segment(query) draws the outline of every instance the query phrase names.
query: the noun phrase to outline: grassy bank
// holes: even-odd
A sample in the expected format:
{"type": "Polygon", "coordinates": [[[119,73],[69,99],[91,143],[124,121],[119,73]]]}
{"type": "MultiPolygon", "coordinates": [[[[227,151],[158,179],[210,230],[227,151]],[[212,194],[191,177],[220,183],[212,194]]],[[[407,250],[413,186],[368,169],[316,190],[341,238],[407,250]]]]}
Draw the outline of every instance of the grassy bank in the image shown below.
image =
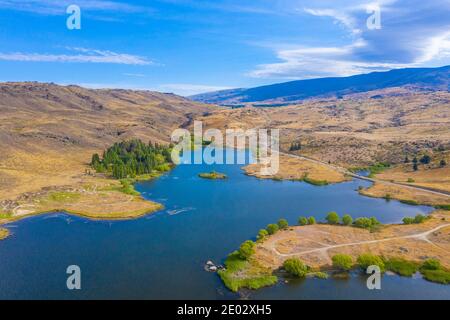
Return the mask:
{"type": "Polygon", "coordinates": [[[2,228],[0,228],[0,240],[2,240],[9,236],[10,232],[9,234],[9,230],[2,228]]]}
{"type": "Polygon", "coordinates": [[[241,258],[237,250],[228,256],[225,262],[226,269],[222,270],[219,270],[218,274],[224,283],[226,287],[235,292],[242,288],[255,289],[273,285],[277,282],[277,277],[273,275],[271,270],[263,267],[254,259],[245,260],[241,258]]]}

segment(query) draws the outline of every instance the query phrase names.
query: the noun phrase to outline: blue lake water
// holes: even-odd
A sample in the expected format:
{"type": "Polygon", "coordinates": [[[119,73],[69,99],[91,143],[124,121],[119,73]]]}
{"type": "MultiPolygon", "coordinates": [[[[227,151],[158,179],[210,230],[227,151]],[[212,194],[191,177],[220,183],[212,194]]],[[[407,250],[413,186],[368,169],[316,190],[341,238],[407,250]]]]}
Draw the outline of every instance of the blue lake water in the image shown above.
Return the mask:
{"type": "Polygon", "coordinates": [[[219,264],[246,239],[254,238],[258,230],[282,217],[295,224],[299,216],[314,216],[320,221],[330,210],[342,214],[347,213],[353,216],[375,216],[383,223],[401,222],[402,217],[428,213],[432,209],[421,206],[410,206],[397,202],[360,196],[356,191],[359,186],[367,187],[369,182],[357,180],[329,186],[319,187],[299,182],[263,180],[245,176],[239,165],[181,165],[157,180],[139,183],[136,187],[144,197],[163,203],[166,207],[163,211],[134,220],[124,221],[93,221],[60,213],[48,214],[25,219],[8,225],[12,236],[0,242],[0,299],[89,299],[117,298],[134,299],[223,299],[234,298],[267,299],[417,299],[450,299],[450,290],[448,286],[430,283],[419,277],[412,279],[391,275],[383,276],[382,291],[368,291],[364,277],[356,274],[348,280],[326,280],[310,279],[278,284],[258,291],[244,291],[239,294],[229,293],[216,274],[204,271],[204,264],[209,259],[219,264]],[[66,287],[66,267],[74,264],[80,266],[82,274],[82,290],[70,292],[66,287]],[[228,180],[207,180],[199,178],[198,173],[214,170],[228,174],[228,180]]]}

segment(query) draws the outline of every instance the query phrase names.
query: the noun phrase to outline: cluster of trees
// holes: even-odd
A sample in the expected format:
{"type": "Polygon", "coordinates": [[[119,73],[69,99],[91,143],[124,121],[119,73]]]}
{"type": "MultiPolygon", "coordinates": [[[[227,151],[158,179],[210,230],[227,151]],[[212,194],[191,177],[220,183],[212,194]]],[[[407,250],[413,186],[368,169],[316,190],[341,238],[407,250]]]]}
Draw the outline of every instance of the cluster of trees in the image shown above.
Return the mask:
{"type": "Polygon", "coordinates": [[[280,230],[287,229],[289,225],[287,220],[285,219],[281,219],[275,224],[271,224],[267,225],[266,229],[260,229],[257,236],[257,240],[264,240],[267,236],[272,235],[279,231],[280,230]]]}
{"type": "Polygon", "coordinates": [[[155,170],[162,171],[166,171],[170,169],[171,159],[171,153],[172,145],[166,146],[150,142],[147,145],[137,138],[132,140],[124,141],[117,143],[105,150],[101,158],[97,153],[92,156],[91,165],[97,172],[110,172],[114,178],[119,179],[130,177],[132,178],[138,175],[147,174],[155,170]]]}
{"type": "Polygon", "coordinates": [[[289,150],[290,151],[296,151],[301,150],[302,147],[300,142],[295,142],[291,143],[289,150]]]}
{"type": "Polygon", "coordinates": [[[402,220],[404,224],[418,224],[422,223],[429,218],[429,217],[419,214],[414,217],[406,217],[402,220]]]}
{"type": "Polygon", "coordinates": [[[298,223],[300,226],[311,225],[316,224],[316,219],[312,216],[311,216],[308,218],[302,216],[298,219],[298,223]]]}
{"type": "Polygon", "coordinates": [[[253,241],[249,240],[248,240],[241,244],[241,245],[238,251],[239,257],[243,260],[248,260],[255,252],[255,244],[253,241]]]}
{"type": "MultiPolygon", "coordinates": [[[[419,159],[415,156],[412,161],[413,166],[413,170],[416,171],[418,170],[420,164],[426,165],[431,163],[432,159],[430,155],[425,154],[419,159]]],[[[439,164],[440,167],[445,167],[447,164],[447,162],[443,159],[442,159],[439,164]]],[[[407,156],[406,155],[404,162],[405,163],[410,163],[409,157],[407,156]]]]}
{"type": "Polygon", "coordinates": [[[341,221],[339,215],[335,212],[331,212],[326,216],[326,220],[329,224],[336,225],[340,224],[350,226],[348,225],[353,225],[356,227],[368,229],[372,229],[382,224],[374,217],[361,217],[354,220],[351,216],[347,214],[343,216],[341,221]]]}

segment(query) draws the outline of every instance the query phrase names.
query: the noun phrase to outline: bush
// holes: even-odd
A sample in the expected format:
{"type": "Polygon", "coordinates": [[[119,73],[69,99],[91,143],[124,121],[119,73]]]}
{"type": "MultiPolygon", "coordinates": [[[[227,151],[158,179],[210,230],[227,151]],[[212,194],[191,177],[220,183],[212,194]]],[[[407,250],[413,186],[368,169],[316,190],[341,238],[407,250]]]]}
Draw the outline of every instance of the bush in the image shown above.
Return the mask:
{"type": "Polygon", "coordinates": [[[351,256],[344,254],[337,254],[332,257],[333,267],[343,271],[347,271],[351,269],[353,266],[353,260],[351,256]]]}
{"type": "Polygon", "coordinates": [[[367,229],[372,230],[376,227],[382,224],[374,217],[369,218],[365,217],[360,217],[355,220],[354,224],[356,227],[363,228],[367,229]]]}
{"type": "Polygon", "coordinates": [[[419,214],[415,216],[414,221],[417,224],[424,222],[427,218],[426,216],[419,214]]]}
{"type": "Polygon", "coordinates": [[[248,260],[249,257],[254,254],[255,250],[255,243],[249,239],[242,244],[241,245],[238,251],[240,258],[244,260],[248,260]]]}
{"type": "Polygon", "coordinates": [[[282,229],[286,229],[289,225],[286,219],[280,219],[277,224],[278,224],[279,228],[282,229]]]}
{"type": "Polygon", "coordinates": [[[286,260],[283,264],[284,269],[291,274],[297,277],[305,277],[307,272],[307,267],[300,259],[296,258],[291,258],[286,260]]]}
{"type": "Polygon", "coordinates": [[[259,231],[257,237],[258,240],[262,240],[266,238],[269,234],[267,230],[263,229],[262,229],[260,230],[259,231]]]}
{"type": "Polygon", "coordinates": [[[347,214],[343,216],[342,219],[343,224],[349,226],[347,225],[351,225],[353,222],[353,218],[349,215],[347,214]]]}
{"type": "Polygon", "coordinates": [[[276,224],[269,224],[266,229],[269,235],[273,235],[274,234],[279,230],[279,226],[276,224]]]}
{"type": "Polygon", "coordinates": [[[308,224],[308,219],[305,217],[300,217],[298,221],[298,223],[300,226],[304,226],[308,224]]]}
{"type": "Polygon", "coordinates": [[[424,270],[440,270],[442,267],[440,261],[436,259],[427,259],[422,265],[421,269],[424,270]]]}
{"type": "Polygon", "coordinates": [[[408,225],[409,224],[413,224],[415,222],[414,218],[408,217],[406,217],[402,219],[403,223],[408,225]]]}
{"type": "Polygon", "coordinates": [[[331,212],[327,215],[326,219],[329,224],[338,224],[339,222],[339,215],[335,212],[331,212]]]}
{"type": "Polygon", "coordinates": [[[418,268],[418,264],[401,258],[389,258],[385,263],[386,269],[396,273],[402,276],[405,276],[410,277],[417,272],[418,268]]]}
{"type": "Polygon", "coordinates": [[[423,270],[421,272],[424,278],[429,281],[444,284],[450,284],[450,272],[445,270],[423,270]]]}
{"type": "Polygon", "coordinates": [[[308,223],[309,225],[313,225],[316,224],[316,219],[312,216],[308,218],[308,223]]]}
{"type": "Polygon", "coordinates": [[[378,266],[383,273],[385,269],[385,265],[382,259],[380,257],[367,253],[369,254],[363,254],[358,257],[357,262],[360,268],[366,271],[369,266],[374,265],[378,266]]]}
{"type": "Polygon", "coordinates": [[[424,164],[429,164],[431,161],[431,157],[428,155],[424,155],[420,160],[421,163],[424,164]]]}

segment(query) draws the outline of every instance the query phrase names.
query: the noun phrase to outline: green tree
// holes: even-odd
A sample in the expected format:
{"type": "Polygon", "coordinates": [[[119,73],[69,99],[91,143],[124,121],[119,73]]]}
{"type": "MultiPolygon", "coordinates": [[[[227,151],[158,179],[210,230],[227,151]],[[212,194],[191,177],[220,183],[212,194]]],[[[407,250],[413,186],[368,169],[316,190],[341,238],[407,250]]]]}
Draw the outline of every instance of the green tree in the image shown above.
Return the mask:
{"type": "Polygon", "coordinates": [[[329,224],[339,224],[339,215],[335,212],[331,212],[327,215],[326,219],[329,224]]]}
{"type": "Polygon", "coordinates": [[[262,229],[260,230],[259,231],[257,237],[258,240],[262,240],[266,238],[269,234],[267,230],[263,229],[262,229]]]}
{"type": "Polygon", "coordinates": [[[442,267],[440,261],[436,259],[432,258],[427,260],[423,263],[421,268],[425,270],[440,270],[442,267]]]}
{"type": "Polygon", "coordinates": [[[382,259],[378,256],[372,254],[366,253],[368,254],[363,254],[358,257],[357,262],[360,268],[361,268],[365,271],[369,266],[374,265],[378,266],[382,272],[385,270],[385,265],[382,259]]]}
{"type": "Polygon", "coordinates": [[[279,229],[286,229],[289,225],[287,220],[285,219],[280,219],[277,224],[278,224],[279,229]]]}
{"type": "Polygon", "coordinates": [[[424,222],[426,220],[426,216],[419,214],[417,215],[416,215],[414,219],[414,223],[418,224],[424,222]]]}
{"type": "Polygon", "coordinates": [[[342,217],[342,220],[343,224],[348,226],[352,224],[353,223],[353,219],[350,215],[346,214],[342,217]]]}
{"type": "Polygon", "coordinates": [[[308,219],[305,217],[300,217],[298,221],[298,223],[300,226],[304,226],[308,224],[308,219]]]}
{"type": "Polygon", "coordinates": [[[300,259],[296,258],[291,258],[286,260],[283,264],[284,269],[291,274],[297,277],[305,277],[307,273],[308,269],[307,267],[300,259]]]}
{"type": "Polygon", "coordinates": [[[410,217],[406,217],[402,219],[403,223],[408,225],[411,224],[415,223],[415,219],[410,217]]]}
{"type": "Polygon", "coordinates": [[[418,171],[418,164],[416,163],[413,164],[413,169],[414,171],[418,171]]]}
{"type": "Polygon", "coordinates": [[[279,226],[276,224],[269,224],[266,229],[269,234],[269,235],[273,235],[274,234],[279,230],[279,226]]]}
{"type": "Polygon", "coordinates": [[[334,267],[343,271],[347,271],[351,269],[353,266],[353,259],[350,255],[342,254],[337,254],[332,257],[333,268],[334,267]]]}
{"type": "Polygon", "coordinates": [[[239,255],[241,259],[246,260],[252,255],[254,254],[255,250],[255,243],[249,239],[242,244],[241,245],[238,251],[239,255]]]}
{"type": "Polygon", "coordinates": [[[410,161],[407,155],[405,157],[404,163],[409,163],[410,161]]]}
{"type": "Polygon", "coordinates": [[[308,218],[308,223],[309,225],[313,225],[316,224],[316,220],[315,217],[311,216],[308,218]]]}
{"type": "Polygon", "coordinates": [[[428,155],[424,155],[420,160],[421,163],[424,164],[429,164],[431,161],[431,157],[428,155]]]}
{"type": "Polygon", "coordinates": [[[440,162],[440,167],[445,167],[447,164],[445,160],[443,158],[440,162]]]}

